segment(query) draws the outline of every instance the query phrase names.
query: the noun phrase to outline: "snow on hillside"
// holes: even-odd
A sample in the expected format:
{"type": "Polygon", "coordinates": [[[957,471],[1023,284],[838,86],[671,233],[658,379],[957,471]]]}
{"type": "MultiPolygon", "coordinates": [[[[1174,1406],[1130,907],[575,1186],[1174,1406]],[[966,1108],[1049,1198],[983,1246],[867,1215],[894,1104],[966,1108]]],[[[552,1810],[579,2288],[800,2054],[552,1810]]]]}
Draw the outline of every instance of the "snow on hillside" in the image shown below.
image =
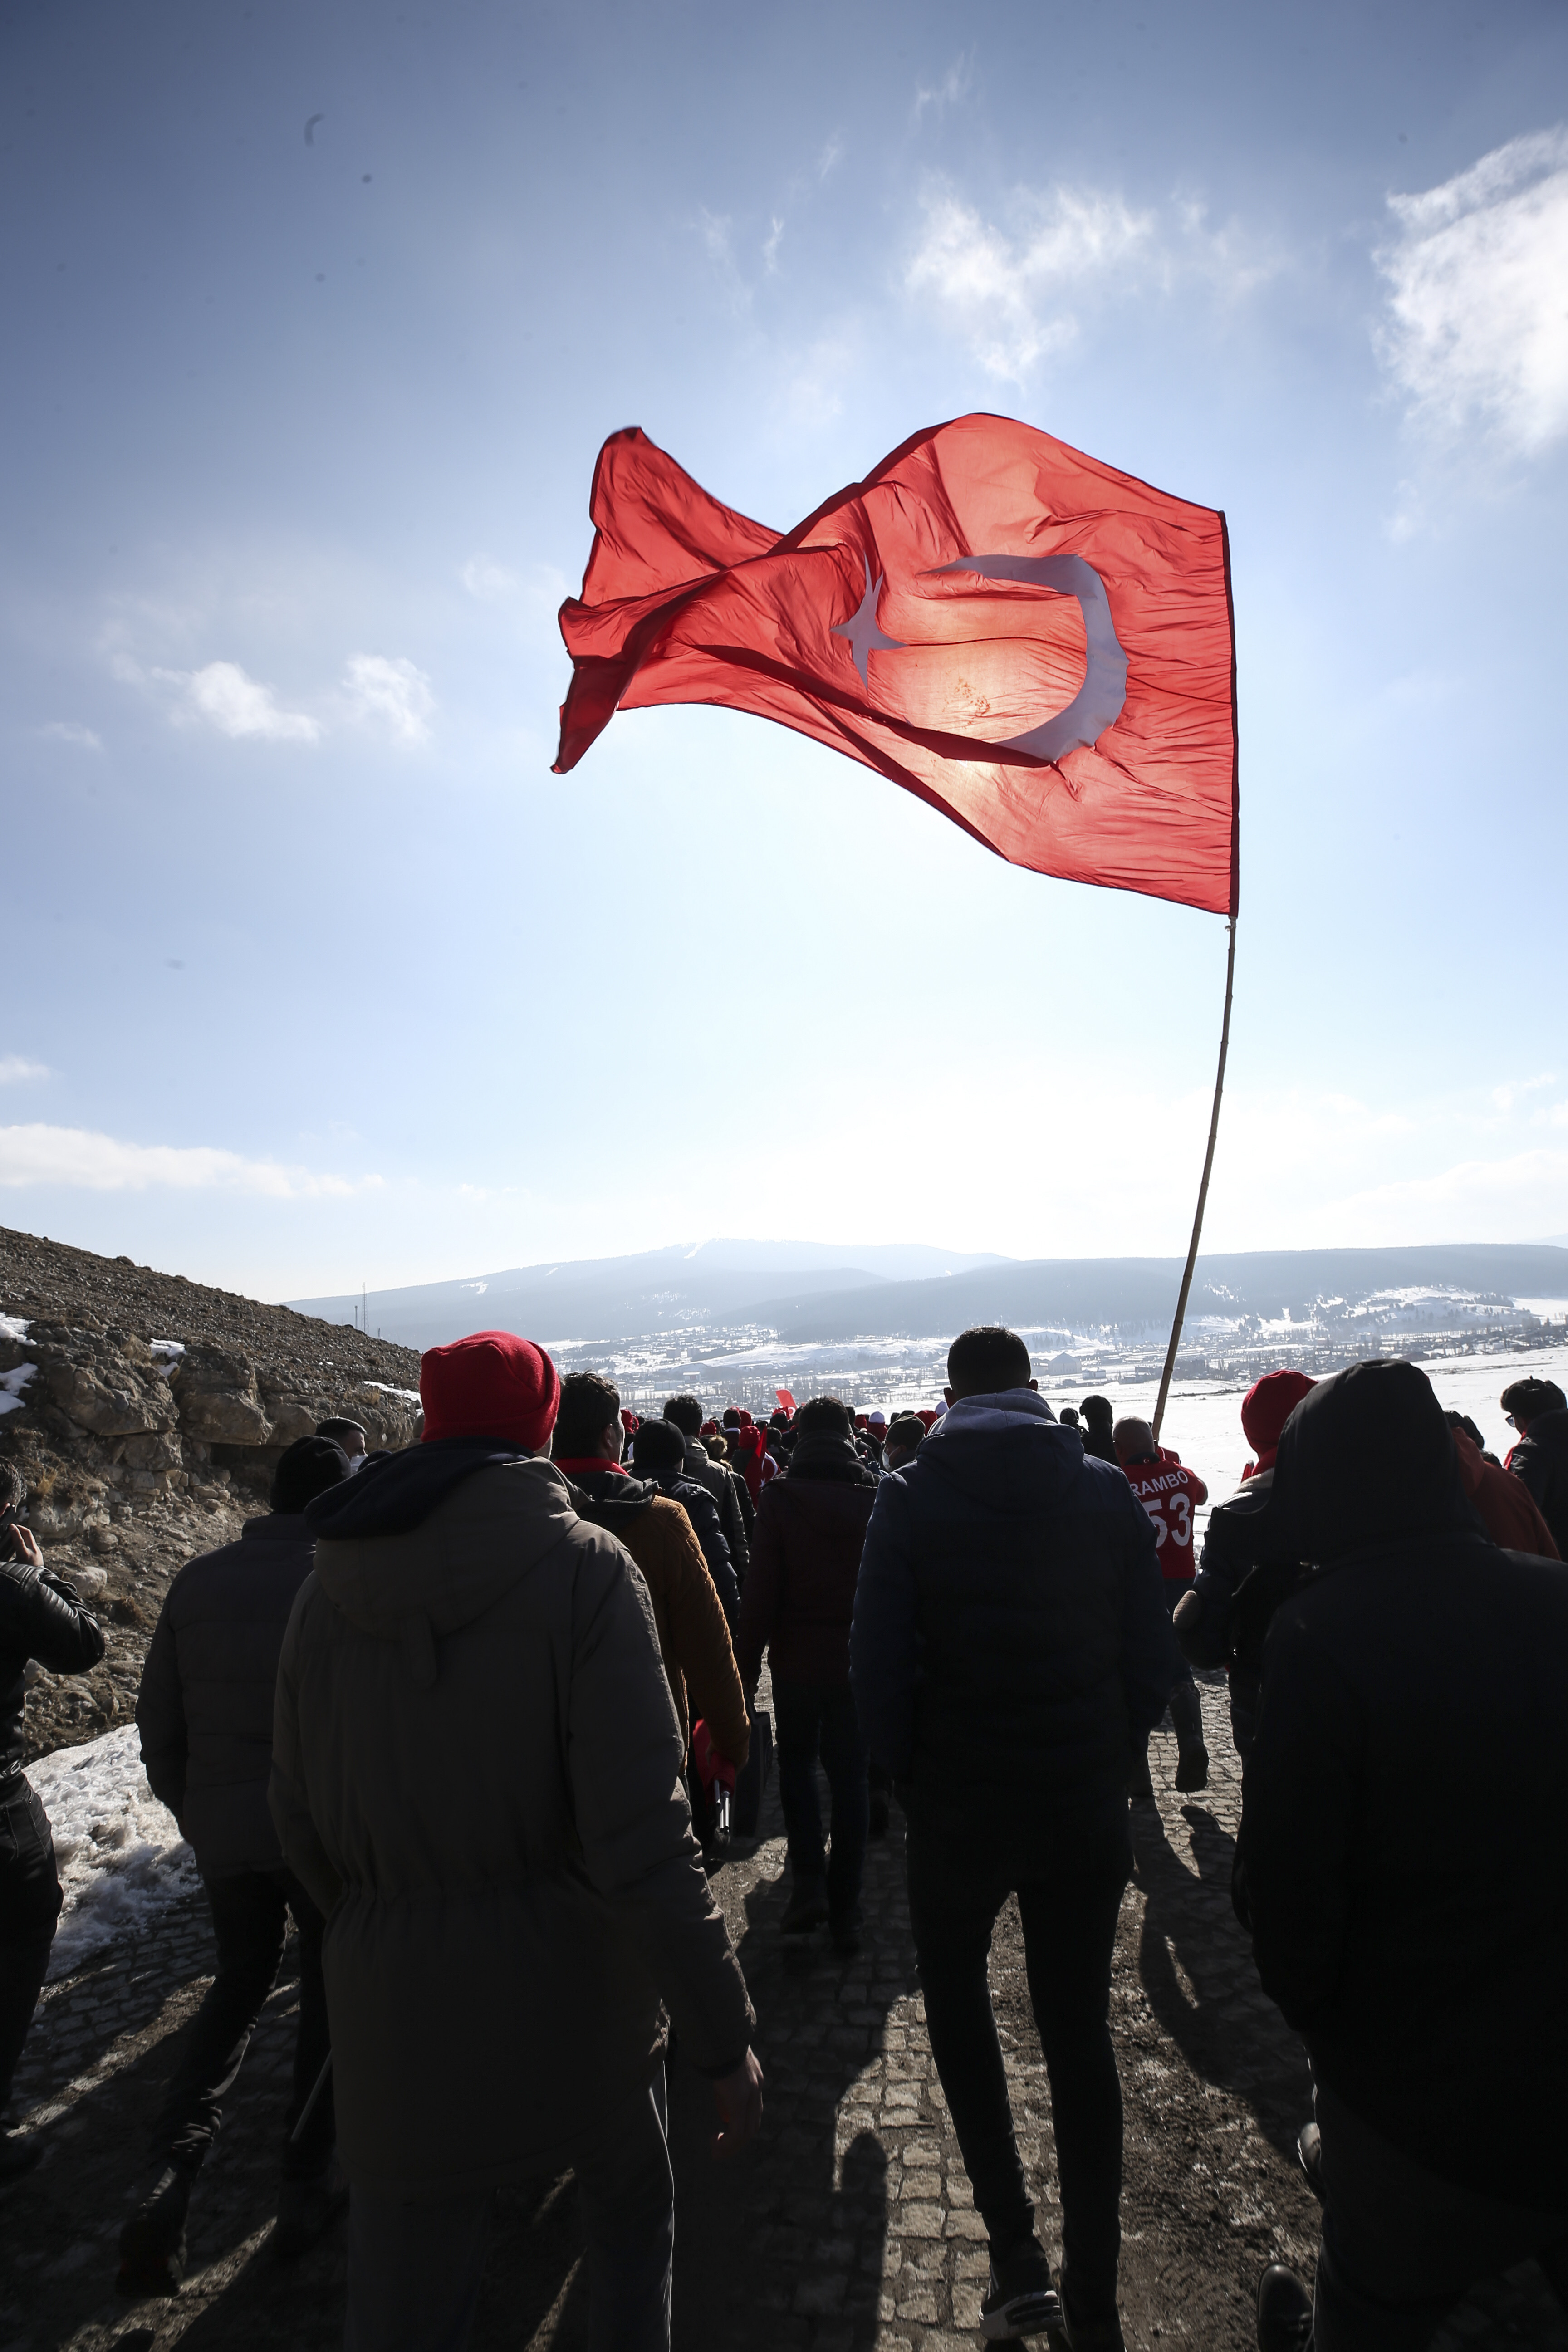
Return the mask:
{"type": "Polygon", "coordinates": [[[184,1842],[173,1815],[153,1796],[141,1765],[139,1733],[133,1724],[119,1727],[80,1746],[59,1749],[27,1765],[28,1775],[50,1818],[65,1903],[51,1955],[51,1979],[75,1969],[125,1933],[144,1930],[168,1905],[196,1891],[200,1883],[192,1849],[184,1842]]]}

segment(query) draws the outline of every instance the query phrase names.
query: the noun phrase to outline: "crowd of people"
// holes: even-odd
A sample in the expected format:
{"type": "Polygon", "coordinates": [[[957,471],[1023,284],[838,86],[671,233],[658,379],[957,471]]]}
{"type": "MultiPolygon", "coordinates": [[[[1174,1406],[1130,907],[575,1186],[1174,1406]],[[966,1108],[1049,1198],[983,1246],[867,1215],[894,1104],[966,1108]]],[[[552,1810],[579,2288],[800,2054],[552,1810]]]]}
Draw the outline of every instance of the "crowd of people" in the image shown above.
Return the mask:
{"type": "MultiPolygon", "coordinates": [[[[473,2325],[497,2189],[570,2167],[579,2183],[595,2352],[664,2352],[669,2342],[674,2206],[664,2065],[670,2041],[711,2082],[721,2158],[761,2128],[763,2088],[748,1989],[709,1880],[728,1838],[754,1829],[774,1737],[790,1879],[781,1933],[858,1949],[866,1846],[901,1812],[912,1930],[932,2054],[991,2252],[982,2334],[1116,2352],[1123,2116],[1109,2012],[1113,1940],[1132,1861],[1130,1808],[1152,1797],[1149,1737],[1169,1710],[1181,1792],[1204,1789],[1211,1763],[1194,1671],[1225,1670],[1245,1796],[1233,1894],[1266,1990],[1307,2043],[1317,2091],[1300,2154],[1324,2209],[1315,2292],[1278,2263],[1258,2286],[1263,2352],[1418,2352],[1476,2284],[1532,2258],[1568,2307],[1568,2026],[1560,1990],[1568,1898],[1560,1823],[1568,1806],[1568,1407],[1553,1383],[1527,1378],[1502,1392],[1516,1443],[1501,1461],[1411,1363],[1374,1360],[1321,1381],[1277,1370],[1241,1406],[1253,1460],[1194,1542],[1207,1488],[1146,1423],[1094,1396],[1053,1412],[1016,1333],[984,1326],[954,1339],[942,1403],[889,1419],[823,1395],[758,1422],[683,1395],[639,1419],[601,1373],[559,1375],[546,1350],[508,1333],[477,1333],[422,1359],[422,1441],[380,1455],[352,1421],[328,1421],[277,1460],[268,1511],[174,1578],[148,1650],[136,1711],[147,1778],[194,1848],[211,1908],[217,1964],[150,2136],[150,2169],[120,2239],[120,2285],[136,2294],[178,2287],[192,2195],[294,1923],[301,1993],[273,2246],[298,2254],[347,2214],[350,2352],[458,2352],[473,2325]],[[1017,2144],[986,1974],[992,1929],[1015,1895],[1052,2102],[1062,2260],[1053,2273],[1017,2144]]],[[[83,1673],[104,1650],[91,1611],[43,1561],[14,1471],[0,1468],[0,2109],[34,2011],[61,1901],[47,1820],[22,1769],[26,1665],[83,1673]]],[[[25,2132],[0,2137],[0,2184],[21,2177],[41,2143],[25,2132]]]]}

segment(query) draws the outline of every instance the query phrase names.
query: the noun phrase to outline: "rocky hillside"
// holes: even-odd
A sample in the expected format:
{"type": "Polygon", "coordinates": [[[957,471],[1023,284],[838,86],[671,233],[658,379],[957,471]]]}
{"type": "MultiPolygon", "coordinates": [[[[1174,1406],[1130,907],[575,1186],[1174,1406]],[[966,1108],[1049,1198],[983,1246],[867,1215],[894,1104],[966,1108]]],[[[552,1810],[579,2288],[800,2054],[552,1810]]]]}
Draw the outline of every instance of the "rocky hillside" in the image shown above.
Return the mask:
{"type": "Polygon", "coordinates": [[[28,1486],[27,1517],[52,1569],[75,1582],[100,1616],[110,1643],[105,1661],[89,1677],[58,1678],[37,1671],[26,1702],[29,1749],[36,1754],[91,1737],[132,1716],[145,1644],[172,1576],[188,1557],[232,1538],[245,1518],[264,1508],[273,1466],[285,1446],[332,1414],[363,1423],[372,1447],[405,1445],[418,1433],[417,1355],[341,1326],[16,1232],[0,1229],[0,1454],[18,1466],[28,1486]]]}

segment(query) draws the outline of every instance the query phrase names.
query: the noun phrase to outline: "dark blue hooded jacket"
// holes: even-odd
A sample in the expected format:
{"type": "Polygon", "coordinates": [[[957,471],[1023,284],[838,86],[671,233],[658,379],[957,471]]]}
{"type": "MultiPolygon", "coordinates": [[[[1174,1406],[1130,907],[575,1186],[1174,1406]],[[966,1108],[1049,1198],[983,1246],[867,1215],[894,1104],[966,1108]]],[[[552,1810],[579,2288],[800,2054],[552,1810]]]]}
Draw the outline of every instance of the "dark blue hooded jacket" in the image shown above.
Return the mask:
{"type": "Polygon", "coordinates": [[[928,1435],[914,1461],[882,1481],[867,1533],[851,1631],[851,1683],[870,1750],[904,1784],[910,1818],[956,1808],[973,1822],[977,1803],[998,1827],[1125,1832],[1125,1786],[1131,1748],[1159,1719],[1179,1668],[1157,1563],[1153,1527],[1119,1468],[1086,1456],[1080,1434],[1060,1424],[1035,1391],[1021,1390],[961,1401],[928,1435]]]}

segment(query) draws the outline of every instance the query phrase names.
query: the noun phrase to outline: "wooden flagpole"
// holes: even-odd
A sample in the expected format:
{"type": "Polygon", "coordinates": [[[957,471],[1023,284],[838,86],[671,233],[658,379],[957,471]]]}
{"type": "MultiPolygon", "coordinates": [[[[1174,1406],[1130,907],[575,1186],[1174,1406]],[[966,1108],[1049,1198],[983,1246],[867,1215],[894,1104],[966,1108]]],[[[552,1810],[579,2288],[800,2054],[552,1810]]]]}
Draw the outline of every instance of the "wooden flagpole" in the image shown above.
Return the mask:
{"type": "Polygon", "coordinates": [[[1228,943],[1222,1032],[1210,1127],[1193,1230],[1152,1423],[1152,1432],[1157,1444],[1174,1366],[1198,1250],[1215,1146],[1228,1048],[1232,1004],[1236,948],[1237,919],[1233,913],[1228,919],[1228,943]]]}

